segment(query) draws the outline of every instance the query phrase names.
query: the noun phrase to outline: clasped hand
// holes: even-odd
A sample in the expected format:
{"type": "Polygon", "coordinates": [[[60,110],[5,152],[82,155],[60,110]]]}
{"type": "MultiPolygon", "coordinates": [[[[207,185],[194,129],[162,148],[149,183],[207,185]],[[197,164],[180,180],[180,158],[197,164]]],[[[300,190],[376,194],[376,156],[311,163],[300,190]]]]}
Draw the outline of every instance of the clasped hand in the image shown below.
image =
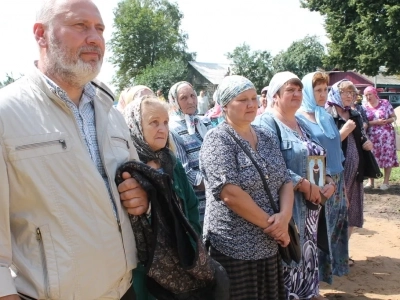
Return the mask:
{"type": "Polygon", "coordinates": [[[290,240],[290,238],[288,232],[288,225],[289,221],[284,215],[280,213],[275,213],[277,214],[271,215],[267,221],[269,225],[268,227],[264,229],[264,233],[268,234],[270,236],[275,239],[276,242],[282,246],[285,247],[289,244],[290,240]]]}

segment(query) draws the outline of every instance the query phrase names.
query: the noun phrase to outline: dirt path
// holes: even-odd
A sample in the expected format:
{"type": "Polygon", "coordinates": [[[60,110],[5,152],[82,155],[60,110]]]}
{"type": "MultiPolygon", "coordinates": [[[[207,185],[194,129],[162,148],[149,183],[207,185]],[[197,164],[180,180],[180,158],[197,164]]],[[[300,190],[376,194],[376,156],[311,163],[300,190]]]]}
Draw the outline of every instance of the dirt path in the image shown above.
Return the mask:
{"type": "Polygon", "coordinates": [[[350,241],[350,255],[355,261],[354,266],[350,268],[350,274],[340,278],[335,276],[333,285],[321,283],[321,294],[328,299],[383,299],[400,300],[400,184],[392,185],[388,191],[381,191],[377,189],[366,192],[366,198],[364,210],[365,214],[364,228],[355,230],[350,241]]]}

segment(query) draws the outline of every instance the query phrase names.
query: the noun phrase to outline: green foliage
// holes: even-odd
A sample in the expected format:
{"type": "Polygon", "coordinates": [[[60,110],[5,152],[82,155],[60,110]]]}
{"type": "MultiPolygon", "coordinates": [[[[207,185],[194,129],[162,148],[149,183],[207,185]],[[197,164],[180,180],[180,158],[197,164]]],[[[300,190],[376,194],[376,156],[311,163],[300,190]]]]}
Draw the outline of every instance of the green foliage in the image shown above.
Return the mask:
{"type": "Polygon", "coordinates": [[[273,64],[274,72],[289,71],[293,72],[300,78],[311,72],[316,71],[317,68],[322,68],[323,64],[323,60],[325,55],[324,51],[324,47],[318,40],[317,36],[307,36],[300,40],[293,42],[286,51],[282,51],[275,56],[273,60],[273,64]]]}
{"type": "Polygon", "coordinates": [[[317,11],[325,16],[325,27],[328,35],[332,42],[328,44],[328,51],[329,55],[326,62],[335,65],[342,70],[355,69],[362,73],[372,76],[376,75],[380,66],[386,66],[388,75],[400,73],[400,2],[396,0],[365,0],[361,1],[351,0],[301,0],[302,6],[308,8],[312,11],[317,11]]]}
{"type": "Polygon", "coordinates": [[[6,74],[6,79],[4,81],[0,81],[0,88],[2,88],[12,83],[18,79],[24,75],[21,75],[17,78],[14,77],[12,73],[11,74],[7,73],[6,74]]]}
{"type": "Polygon", "coordinates": [[[183,60],[172,60],[166,59],[157,61],[153,66],[149,65],[142,72],[142,73],[136,76],[134,81],[135,85],[145,85],[151,88],[155,93],[158,89],[162,89],[165,95],[167,95],[167,92],[172,85],[180,81],[187,80],[188,72],[187,63],[183,60]]]}
{"type": "Polygon", "coordinates": [[[232,61],[233,65],[233,73],[238,75],[242,75],[252,81],[256,88],[258,92],[265,86],[267,85],[272,77],[272,58],[271,54],[267,51],[251,51],[250,46],[245,43],[237,47],[230,53],[225,54],[227,58],[232,61]]]}
{"type": "Polygon", "coordinates": [[[114,25],[115,29],[109,44],[114,56],[109,60],[118,69],[114,78],[113,82],[119,90],[132,85],[135,77],[144,69],[155,64],[158,60],[181,58],[187,60],[194,60],[194,54],[185,52],[187,48],[186,41],[188,36],[180,31],[181,20],[183,17],[176,3],[171,3],[167,0],[122,0],[118,5],[114,12],[114,25]]]}

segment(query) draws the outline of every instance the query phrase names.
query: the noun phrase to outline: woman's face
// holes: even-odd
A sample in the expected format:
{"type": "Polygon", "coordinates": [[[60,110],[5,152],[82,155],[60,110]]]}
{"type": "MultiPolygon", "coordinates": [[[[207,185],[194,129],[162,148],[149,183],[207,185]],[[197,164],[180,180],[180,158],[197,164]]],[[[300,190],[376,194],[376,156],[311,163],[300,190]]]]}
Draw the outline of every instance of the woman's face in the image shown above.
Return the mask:
{"type": "Polygon", "coordinates": [[[190,85],[185,84],[181,86],[180,86],[177,94],[177,98],[178,104],[181,110],[184,114],[190,115],[194,115],[197,109],[197,98],[196,94],[193,89],[190,85]]]}
{"type": "Polygon", "coordinates": [[[350,87],[348,87],[340,90],[341,99],[344,107],[351,107],[357,95],[355,91],[350,87]]]}
{"type": "Polygon", "coordinates": [[[275,104],[277,108],[287,113],[291,113],[295,114],[300,107],[302,102],[302,87],[296,84],[289,83],[282,86],[279,92],[275,94],[274,99],[275,104]]]}
{"type": "Polygon", "coordinates": [[[321,83],[317,85],[313,88],[313,90],[314,98],[316,102],[316,105],[319,106],[324,107],[327,100],[328,90],[327,84],[325,83],[321,83]]]}
{"type": "Polygon", "coordinates": [[[161,103],[157,104],[152,103],[150,104],[144,104],[142,108],[142,127],[144,139],[148,144],[153,151],[157,151],[165,147],[168,139],[169,129],[168,124],[169,120],[169,116],[167,111],[161,103]]]}
{"type": "Polygon", "coordinates": [[[375,101],[377,99],[374,93],[373,93],[369,91],[369,92],[366,93],[365,96],[368,102],[375,101]]]}
{"type": "Polygon", "coordinates": [[[258,107],[257,98],[257,93],[255,89],[251,89],[241,93],[238,95],[223,108],[225,112],[227,120],[228,120],[235,124],[242,124],[244,123],[249,124],[255,119],[257,112],[258,107]]]}

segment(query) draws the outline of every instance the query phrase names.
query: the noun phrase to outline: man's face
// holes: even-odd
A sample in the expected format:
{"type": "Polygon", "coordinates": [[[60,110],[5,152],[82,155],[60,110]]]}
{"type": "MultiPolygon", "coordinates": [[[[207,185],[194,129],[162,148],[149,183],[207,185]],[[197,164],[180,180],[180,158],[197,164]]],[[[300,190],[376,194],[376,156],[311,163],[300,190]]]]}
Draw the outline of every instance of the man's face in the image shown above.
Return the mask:
{"type": "Polygon", "coordinates": [[[53,21],[48,28],[48,44],[46,54],[46,65],[50,72],[60,77],[64,80],[72,84],[82,86],[97,76],[100,71],[105,50],[105,44],[103,36],[104,26],[99,12],[92,2],[86,1],[71,1],[60,6],[59,14],[55,16],[53,21]]]}

